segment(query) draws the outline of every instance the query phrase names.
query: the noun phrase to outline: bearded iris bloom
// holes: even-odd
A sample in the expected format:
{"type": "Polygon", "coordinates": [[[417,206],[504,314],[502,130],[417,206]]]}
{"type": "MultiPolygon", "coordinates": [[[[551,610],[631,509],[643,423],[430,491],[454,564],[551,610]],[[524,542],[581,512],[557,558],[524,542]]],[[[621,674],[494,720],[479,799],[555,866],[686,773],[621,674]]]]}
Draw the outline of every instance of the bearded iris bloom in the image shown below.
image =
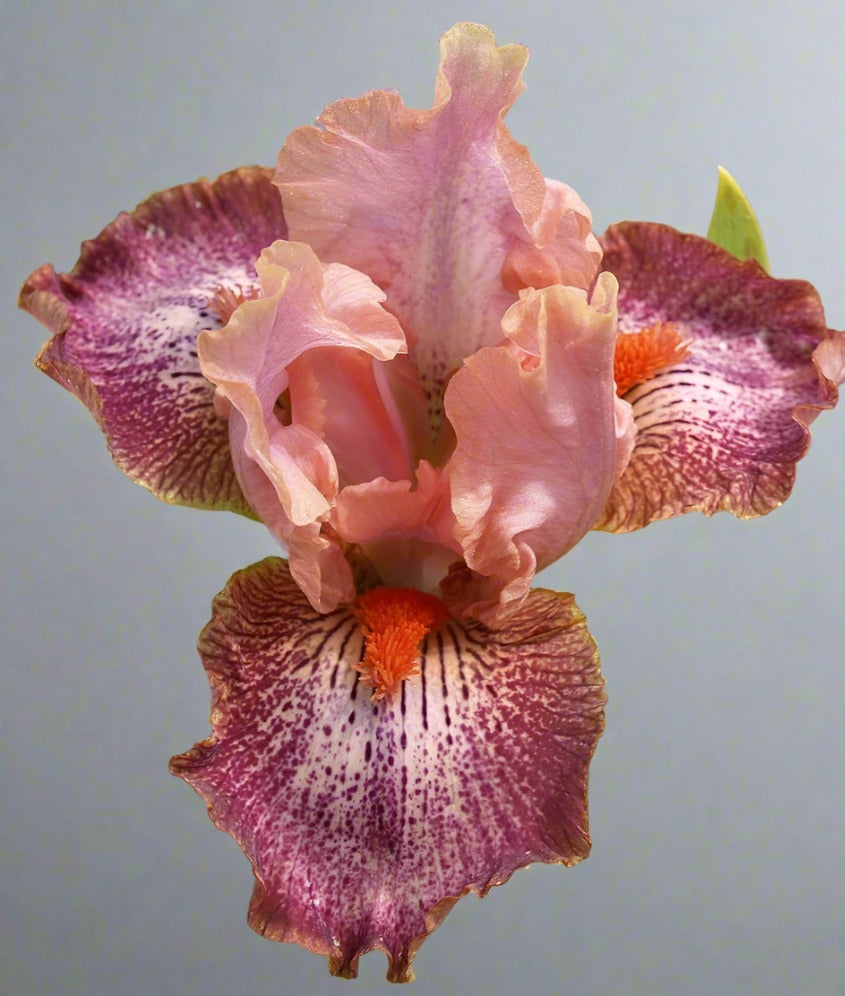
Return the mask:
{"type": "Polygon", "coordinates": [[[212,686],[212,735],[171,764],[207,800],[213,821],[237,838],[255,869],[250,924],[270,938],[295,941],[329,957],[333,973],[354,976],[359,954],[380,947],[395,981],[408,981],[418,946],[467,890],[482,894],[530,861],[576,862],[588,854],[587,770],[603,724],[604,694],[596,647],[571,596],[530,589],[534,573],[566,553],[592,527],[624,531],[695,508],[758,515],[785,500],[814,414],[834,404],[845,358],[842,336],[827,330],[816,293],[805,283],[775,280],[710,243],[657,225],[616,226],[597,242],[586,207],[569,187],[545,179],[501,121],[521,89],[525,49],[497,46],[486,28],[461,24],[445,35],[432,109],[411,111],[396,94],[379,92],[330,105],[315,126],[292,133],[273,172],[253,167],[158,194],[89,243],[69,277],[41,267],[25,284],[21,303],[55,333],[38,364],[90,407],[122,469],[166,501],[237,511],[261,519],[288,553],[238,572],[218,599],[199,646],[212,686]]]}

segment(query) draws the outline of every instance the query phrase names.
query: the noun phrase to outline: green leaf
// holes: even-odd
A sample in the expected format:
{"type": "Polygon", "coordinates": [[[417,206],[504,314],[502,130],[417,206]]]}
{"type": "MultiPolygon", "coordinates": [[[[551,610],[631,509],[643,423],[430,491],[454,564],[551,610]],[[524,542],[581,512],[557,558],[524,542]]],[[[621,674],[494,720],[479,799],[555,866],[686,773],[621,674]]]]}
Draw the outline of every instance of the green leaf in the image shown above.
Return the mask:
{"type": "Polygon", "coordinates": [[[742,260],[753,258],[769,273],[769,261],[761,229],[754,212],[746,196],[736,181],[728,171],[720,166],[717,194],[713,212],[706,237],[742,260]]]}

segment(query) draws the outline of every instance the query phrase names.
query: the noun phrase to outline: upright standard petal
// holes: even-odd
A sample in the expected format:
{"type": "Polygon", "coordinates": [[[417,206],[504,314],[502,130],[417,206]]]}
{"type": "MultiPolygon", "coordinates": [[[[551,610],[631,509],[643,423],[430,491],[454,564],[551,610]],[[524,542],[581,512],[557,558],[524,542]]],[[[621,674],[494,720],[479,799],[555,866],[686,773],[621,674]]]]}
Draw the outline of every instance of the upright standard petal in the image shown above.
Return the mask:
{"type": "Polygon", "coordinates": [[[535,572],[564,554],[594,525],[605,504],[615,478],[630,449],[632,430],[629,407],[616,398],[613,379],[613,358],[616,333],[616,282],[609,274],[601,275],[590,300],[582,290],[557,286],[526,292],[503,319],[512,346],[489,347],[470,357],[452,379],[446,393],[446,413],[458,439],[451,461],[452,505],[457,521],[456,534],[471,574],[456,571],[446,584],[452,609],[495,625],[525,597],[535,572]]]}
{"type": "Polygon", "coordinates": [[[411,981],[413,956],[460,896],[470,891],[481,895],[533,861],[575,863],[589,852],[586,798],[588,765],[603,726],[604,691],[595,646],[570,595],[534,591],[505,631],[493,634],[477,624],[446,623],[424,640],[418,669],[394,695],[375,698],[358,673],[365,641],[356,614],[343,610],[324,617],[312,611],[280,560],[268,560],[236,574],[215,602],[212,620],[199,641],[212,689],[212,735],[170,765],[206,799],[212,820],[237,840],[253,864],[256,881],[249,913],[250,926],[271,939],[296,942],[328,958],[333,974],[354,978],[359,956],[377,947],[388,954],[391,981],[411,981]]]}
{"type": "Polygon", "coordinates": [[[556,282],[586,287],[595,275],[601,251],[590,231],[590,214],[578,197],[562,184],[547,184],[525,148],[514,141],[502,120],[521,90],[527,51],[517,44],[497,48],[491,31],[477,24],[459,24],[443,36],[433,107],[425,112],[407,108],[396,93],[380,91],[330,105],[318,120],[318,127],[299,128],[290,135],[279,156],[275,180],[281,190],[292,237],[309,243],[323,260],[337,260],[368,273],[387,293],[387,307],[398,316],[409,337],[409,345],[435,409],[447,379],[465,356],[502,340],[500,320],[521,287],[556,282]]]}
{"type": "Polygon", "coordinates": [[[71,273],[57,275],[49,264],[33,272],[22,288],[19,304],[55,333],[38,358],[38,366],[80,399],[100,423],[116,463],[133,479],[165,501],[199,507],[250,511],[237,482],[229,454],[227,425],[213,410],[213,389],[201,375],[196,350],[198,332],[224,323],[216,307],[221,291],[233,296],[250,292],[256,281],[253,263],[265,244],[286,236],[281,200],[267,170],[255,166],[224,174],[213,183],[203,180],[155,194],[130,214],[122,214],[95,239],[83,244],[81,257],[71,273]]]}
{"type": "Polygon", "coordinates": [[[429,592],[440,593],[439,585],[451,566],[462,559],[463,551],[455,536],[455,517],[452,511],[448,468],[435,468],[422,460],[412,478],[391,481],[381,477],[364,484],[345,488],[337,495],[336,522],[339,533],[347,542],[358,544],[383,584],[396,587],[409,586],[429,592]]]}
{"type": "Polygon", "coordinates": [[[637,430],[636,443],[630,462],[614,488],[599,527],[613,531],[631,531],[654,521],[697,509],[709,515],[723,509],[745,518],[767,513],[787,499],[794,481],[796,464],[810,445],[809,424],[820,411],[834,406],[837,400],[835,371],[845,352],[845,336],[826,328],[823,309],[816,291],[805,281],[772,279],[754,261],[742,262],[709,241],[657,224],[627,223],[611,227],[603,237],[604,265],[619,281],[619,325],[622,336],[671,325],[685,345],[682,360],[630,387],[623,396],[632,404],[637,430]]]}
{"type": "MultiPolygon", "coordinates": [[[[217,407],[228,410],[231,451],[239,482],[252,507],[291,555],[291,569],[316,607],[326,612],[354,596],[352,571],[337,540],[324,532],[341,483],[330,441],[347,440],[354,431],[345,420],[357,420],[360,448],[371,448],[384,462],[384,469],[407,466],[401,432],[380,400],[371,370],[373,359],[389,359],[406,346],[398,321],[381,307],[384,295],[365,275],[340,264],[323,264],[306,244],[279,241],[264,249],[256,265],[261,295],[238,306],[225,328],[204,332],[197,341],[202,374],[217,387],[217,407]],[[333,382],[326,372],[326,351],[358,351],[370,365],[354,383],[373,387],[372,393],[356,397],[348,386],[341,398],[322,397],[321,391],[333,382]],[[346,402],[349,412],[338,413],[338,403],[346,402]]],[[[336,366],[348,375],[353,368],[341,360],[336,366]]]]}

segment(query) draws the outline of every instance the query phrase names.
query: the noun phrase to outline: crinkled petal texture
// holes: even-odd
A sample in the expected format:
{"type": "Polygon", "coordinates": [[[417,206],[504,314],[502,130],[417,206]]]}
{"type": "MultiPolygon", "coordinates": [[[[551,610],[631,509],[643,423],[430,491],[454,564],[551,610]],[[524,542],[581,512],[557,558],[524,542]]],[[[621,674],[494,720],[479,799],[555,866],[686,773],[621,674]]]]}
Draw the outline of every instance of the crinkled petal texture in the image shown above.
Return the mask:
{"type": "Polygon", "coordinates": [[[212,735],[170,765],[207,800],[212,821],[236,838],[253,864],[256,881],[248,920],[255,930],[276,940],[294,941],[329,958],[332,973],[354,977],[359,956],[377,947],[388,954],[392,981],[409,981],[415,952],[460,896],[471,890],[481,895],[530,861],[577,863],[589,850],[586,799],[588,764],[603,726],[604,691],[595,646],[571,596],[535,590],[501,633],[450,622],[423,642],[420,674],[405,681],[399,694],[375,702],[354,669],[362,656],[362,639],[356,618],[345,610],[322,616],[313,611],[279,559],[269,559],[236,574],[215,602],[213,618],[199,640],[213,695],[212,735]]]}
{"type": "Polygon", "coordinates": [[[58,275],[48,264],[35,271],[21,289],[20,305],[55,333],[38,358],[38,366],[84,402],[100,424],[116,462],[126,473],[165,501],[207,508],[227,508],[249,513],[230,460],[227,425],[213,410],[213,389],[200,373],[196,350],[197,332],[222,324],[211,303],[222,286],[235,293],[248,292],[255,284],[254,260],[265,244],[287,236],[281,201],[266,169],[251,166],[225,174],[212,183],[204,180],[155,194],[131,214],[122,214],[95,239],[83,244],[81,257],[71,273],[58,275]]]}
{"type": "Polygon", "coordinates": [[[709,515],[723,509],[745,518],[764,514],[781,504],[791,492],[797,462],[810,446],[809,425],[820,411],[834,406],[845,363],[845,335],[827,329],[819,296],[808,282],[770,278],[755,262],[742,262],[707,240],[657,224],[627,223],[611,227],[603,237],[604,267],[619,279],[619,331],[633,333],[663,323],[673,323],[689,346],[687,359],[629,390],[624,396],[632,405],[638,435],[630,463],[614,487],[599,527],[611,531],[631,531],[655,521],[697,509],[709,515]]]}
{"type": "Polygon", "coordinates": [[[422,460],[416,469],[413,486],[410,480],[390,480],[380,477],[365,484],[348,486],[338,495],[336,522],[339,533],[347,542],[357,544],[384,584],[396,587],[413,587],[440,594],[440,583],[451,566],[462,559],[463,551],[455,536],[455,518],[451,505],[449,468],[436,468],[422,460]]]}
{"type": "Polygon", "coordinates": [[[292,238],[308,242],[322,259],[340,261],[366,273],[387,292],[387,307],[400,318],[425,386],[436,400],[450,374],[479,347],[502,341],[501,318],[522,287],[561,283],[587,287],[595,275],[601,251],[590,231],[590,213],[574,192],[560,183],[546,183],[524,147],[513,140],[502,119],[524,86],[521,79],[528,52],[518,44],[497,48],[491,32],[478,24],[459,24],[444,35],[432,109],[409,110],[396,93],[380,91],[330,105],[318,120],[318,126],[295,129],[280,152],[275,179],[282,193],[292,238]]]}
{"type": "Polygon", "coordinates": [[[615,396],[613,362],[616,333],[616,282],[610,274],[601,274],[591,298],[576,288],[556,286],[524,293],[503,319],[510,345],[480,349],[451,379],[445,397],[446,411],[458,441],[451,459],[452,504],[468,570],[454,572],[446,585],[452,609],[496,626],[526,594],[535,572],[566,553],[594,525],[605,505],[613,482],[631,450],[634,434],[629,405],[615,396]]]}
{"type": "Polygon", "coordinates": [[[384,470],[407,471],[407,456],[403,438],[378,390],[372,367],[373,359],[389,359],[406,346],[398,321],[380,306],[385,296],[366,276],[341,264],[323,264],[306,244],[278,241],[263,251],[256,265],[261,296],[240,305],[224,328],[201,334],[198,345],[202,372],[217,388],[218,409],[228,409],[232,453],[239,480],[253,508],[290,552],[292,571],[316,606],[325,612],[355,597],[352,571],[339,544],[323,535],[322,524],[327,522],[341,483],[333,448],[358,436],[358,448],[369,449],[384,470]],[[288,404],[280,404],[288,391],[288,404]]]}

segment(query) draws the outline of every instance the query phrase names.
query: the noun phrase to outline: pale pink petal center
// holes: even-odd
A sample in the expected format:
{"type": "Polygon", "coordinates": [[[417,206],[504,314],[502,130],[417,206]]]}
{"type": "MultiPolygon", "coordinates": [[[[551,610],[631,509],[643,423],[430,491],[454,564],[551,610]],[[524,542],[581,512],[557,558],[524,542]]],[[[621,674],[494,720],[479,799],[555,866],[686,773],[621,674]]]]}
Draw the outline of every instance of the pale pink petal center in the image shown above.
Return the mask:
{"type": "Polygon", "coordinates": [[[452,510],[448,469],[438,469],[423,461],[416,469],[413,483],[409,480],[390,481],[380,477],[365,484],[345,488],[338,496],[336,504],[336,523],[339,532],[347,542],[358,544],[384,585],[410,586],[439,595],[439,584],[451,565],[462,558],[462,549],[455,537],[455,517],[452,510]]]}

